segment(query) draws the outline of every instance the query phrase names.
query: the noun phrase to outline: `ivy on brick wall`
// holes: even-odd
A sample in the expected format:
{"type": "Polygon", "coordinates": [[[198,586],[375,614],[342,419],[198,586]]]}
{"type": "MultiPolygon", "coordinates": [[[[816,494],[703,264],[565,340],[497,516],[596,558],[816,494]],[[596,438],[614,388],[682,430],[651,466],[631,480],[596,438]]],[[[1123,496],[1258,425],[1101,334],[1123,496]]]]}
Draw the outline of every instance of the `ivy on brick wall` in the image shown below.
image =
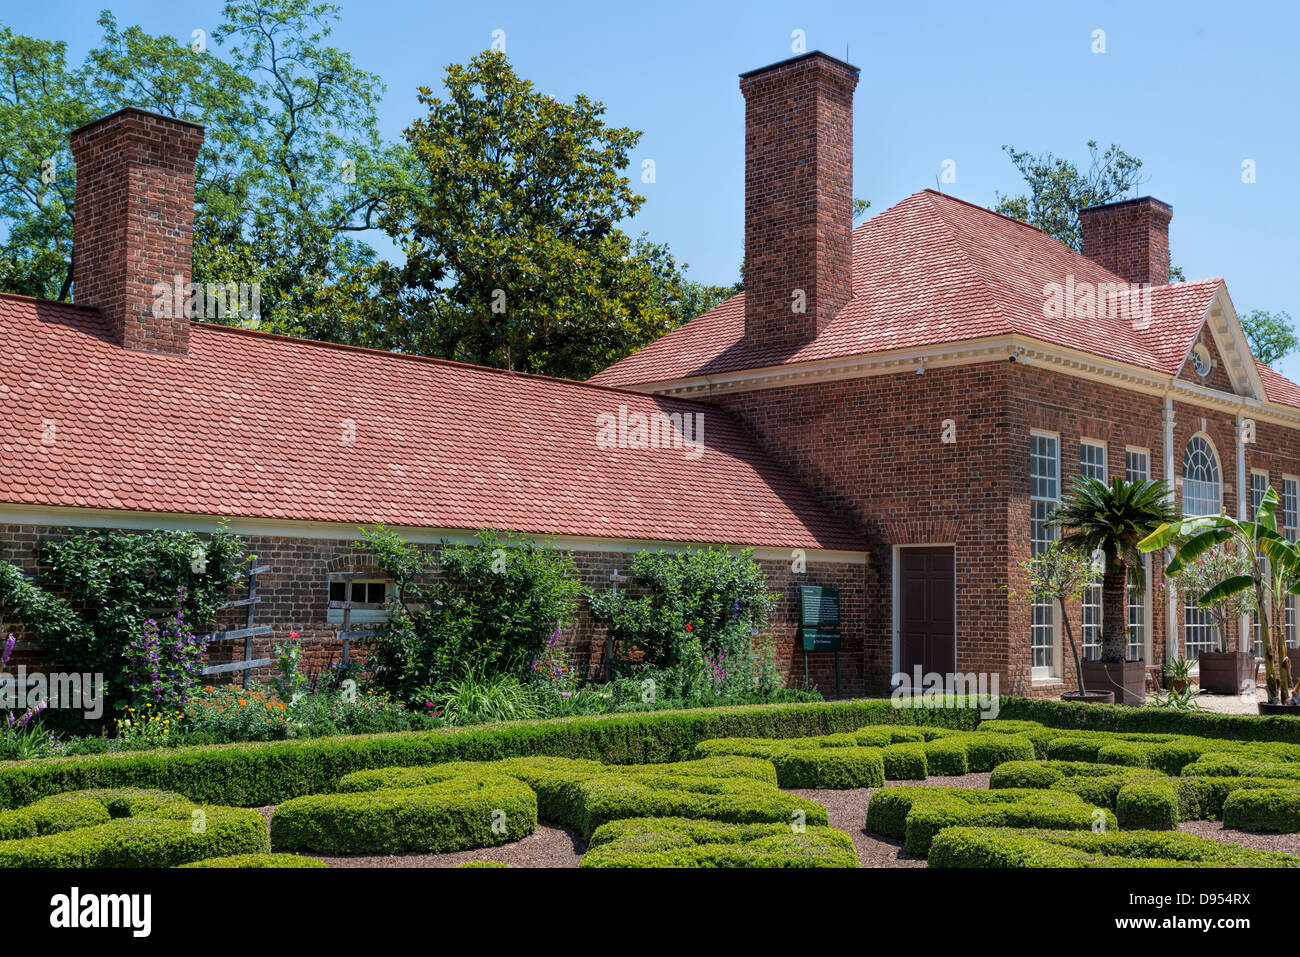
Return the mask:
{"type": "Polygon", "coordinates": [[[205,537],[189,530],[160,530],[145,532],[69,529],[69,537],[42,542],[37,549],[38,578],[33,580],[7,561],[0,561],[0,614],[20,621],[26,633],[43,647],[44,658],[53,665],[83,673],[100,673],[108,683],[109,703],[125,695],[122,679],[127,645],[140,635],[145,622],[176,604],[178,589],[185,588],[187,617],[198,628],[211,621],[218,606],[224,603],[246,564],[243,541],[223,528],[205,537]]]}

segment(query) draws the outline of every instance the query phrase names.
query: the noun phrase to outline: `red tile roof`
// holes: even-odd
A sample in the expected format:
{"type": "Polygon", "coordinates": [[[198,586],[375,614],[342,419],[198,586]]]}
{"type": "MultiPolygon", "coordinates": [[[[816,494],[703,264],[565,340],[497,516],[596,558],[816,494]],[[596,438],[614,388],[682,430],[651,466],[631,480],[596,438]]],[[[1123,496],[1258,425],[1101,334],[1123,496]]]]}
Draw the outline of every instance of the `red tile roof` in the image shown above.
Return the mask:
{"type": "MultiPolygon", "coordinates": [[[[1223,280],[1215,278],[1152,288],[1150,322],[1135,322],[1129,318],[1052,318],[1045,314],[1043,287],[1048,283],[1124,283],[1121,278],[1034,227],[930,189],[912,195],[853,231],[854,297],[816,339],[791,354],[756,348],[744,341],[744,294],[738,295],[593,377],[592,382],[622,386],[665,381],[1016,334],[1172,375],[1178,371],[1223,280]]],[[[1267,380],[1271,400],[1300,407],[1295,386],[1275,373],[1267,380]]]]}
{"type": "Polygon", "coordinates": [[[260,518],[465,529],[492,526],[536,533],[645,540],[861,550],[862,540],[765,456],[736,420],[714,407],[577,383],[194,323],[189,356],[160,356],[123,350],[110,342],[95,310],[0,295],[0,502],[260,518]],[[703,413],[705,452],[694,460],[683,451],[597,447],[597,415],[618,412],[621,404],[632,412],[703,413]],[[347,420],[355,422],[355,442],[343,443],[347,420]],[[53,424],[53,442],[44,443],[47,422],[53,424]]]}

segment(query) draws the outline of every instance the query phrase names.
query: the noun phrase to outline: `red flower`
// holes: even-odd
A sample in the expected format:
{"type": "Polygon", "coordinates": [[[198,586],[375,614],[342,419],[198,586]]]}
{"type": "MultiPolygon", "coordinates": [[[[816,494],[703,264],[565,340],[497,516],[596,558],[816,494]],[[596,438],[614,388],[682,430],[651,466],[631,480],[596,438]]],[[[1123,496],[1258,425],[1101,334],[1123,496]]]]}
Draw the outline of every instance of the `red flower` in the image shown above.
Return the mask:
{"type": "Polygon", "coordinates": [[[300,634],[297,632],[290,632],[288,636],[292,639],[296,639],[300,637],[300,634]]]}
{"type": "Polygon", "coordinates": [[[685,627],[685,628],[688,633],[693,631],[693,627],[691,623],[687,623],[685,627]]]}

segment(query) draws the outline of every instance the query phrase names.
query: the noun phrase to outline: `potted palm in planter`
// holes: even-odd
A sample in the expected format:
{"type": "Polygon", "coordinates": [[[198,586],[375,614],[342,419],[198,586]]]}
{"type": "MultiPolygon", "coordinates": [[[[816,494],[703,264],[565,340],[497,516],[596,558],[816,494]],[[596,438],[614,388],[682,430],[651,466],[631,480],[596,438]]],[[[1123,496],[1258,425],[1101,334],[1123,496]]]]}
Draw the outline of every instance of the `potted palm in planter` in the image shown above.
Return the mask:
{"type": "Polygon", "coordinates": [[[1165,483],[1149,480],[1125,481],[1115,477],[1109,485],[1097,479],[1077,479],[1060,504],[1049,517],[1048,524],[1065,530],[1061,541],[1076,549],[1097,556],[1101,571],[1102,611],[1101,655],[1097,661],[1085,661],[1081,663],[1084,688],[1090,691],[1113,691],[1117,703],[1136,705],[1144,703],[1146,691],[1146,671],[1143,659],[1127,660],[1128,637],[1126,591],[1131,567],[1140,563],[1137,545],[1156,529],[1180,517],[1165,483]]]}
{"type": "Polygon", "coordinates": [[[1246,560],[1246,572],[1220,581],[1197,599],[1199,604],[1207,607],[1221,599],[1249,589],[1254,591],[1265,653],[1266,684],[1268,701],[1258,704],[1261,714],[1300,714],[1300,685],[1293,684],[1283,626],[1285,597],[1289,594],[1300,594],[1300,549],[1277,531],[1275,512],[1279,501],[1276,491],[1271,487],[1265,493],[1254,521],[1234,519],[1225,514],[1172,521],[1159,528],[1138,544],[1141,551],[1148,552],[1168,546],[1175,547],[1175,553],[1166,570],[1167,574],[1176,575],[1214,546],[1232,542],[1246,560]]]}
{"type": "MultiPolygon", "coordinates": [[[[1244,635],[1234,642],[1230,637],[1232,623],[1255,612],[1257,605],[1253,587],[1243,589],[1204,604],[1213,619],[1219,646],[1217,651],[1202,651],[1198,657],[1200,688],[1208,693],[1234,695],[1255,689],[1256,659],[1252,649],[1239,647],[1245,643],[1244,635]]],[[[1200,598],[1221,582],[1251,573],[1249,561],[1232,540],[1212,546],[1183,568],[1173,579],[1186,595],[1200,598]]]]}
{"type": "Polygon", "coordinates": [[[1079,600],[1084,588],[1090,586],[1096,571],[1092,556],[1064,542],[1055,542],[1043,553],[1028,561],[1020,563],[1026,575],[1027,588],[1023,597],[1032,602],[1052,602],[1058,606],[1074,662],[1077,691],[1062,693],[1062,700],[1097,704],[1114,702],[1113,691],[1087,691],[1083,684],[1081,660],[1071,625],[1067,603],[1079,600]]]}

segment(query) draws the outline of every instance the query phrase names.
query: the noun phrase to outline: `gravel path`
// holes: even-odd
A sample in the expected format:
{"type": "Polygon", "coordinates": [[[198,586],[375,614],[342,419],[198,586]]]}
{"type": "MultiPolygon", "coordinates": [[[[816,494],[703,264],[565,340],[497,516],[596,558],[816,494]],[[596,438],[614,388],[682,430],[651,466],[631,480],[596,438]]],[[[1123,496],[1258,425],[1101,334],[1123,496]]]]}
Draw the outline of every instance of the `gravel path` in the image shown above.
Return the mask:
{"type": "Polygon", "coordinates": [[[1178,828],[1180,832],[1260,850],[1277,852],[1300,856],[1300,834],[1275,834],[1255,833],[1225,828],[1221,821],[1190,821],[1180,824],[1178,828]]]}
{"type": "MultiPolygon", "coordinates": [[[[903,855],[902,842],[881,838],[864,832],[866,809],[873,788],[847,790],[815,789],[788,789],[793,793],[821,804],[827,808],[830,825],[848,833],[855,844],[862,867],[886,868],[926,867],[926,860],[903,855]]],[[[961,776],[934,776],[922,781],[890,781],[889,785],[910,784],[929,786],[952,786],[983,789],[987,788],[990,775],[986,773],[974,773],[961,776]]]]}

